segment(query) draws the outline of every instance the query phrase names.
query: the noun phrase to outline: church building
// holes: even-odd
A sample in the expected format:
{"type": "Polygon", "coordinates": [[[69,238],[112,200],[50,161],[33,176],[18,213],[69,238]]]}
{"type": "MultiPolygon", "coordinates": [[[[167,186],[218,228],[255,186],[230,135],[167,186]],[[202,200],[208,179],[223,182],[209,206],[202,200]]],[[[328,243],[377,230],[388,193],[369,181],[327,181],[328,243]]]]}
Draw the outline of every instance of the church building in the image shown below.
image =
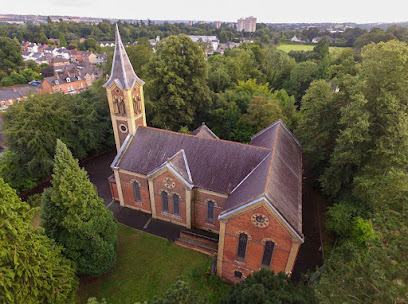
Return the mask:
{"type": "Polygon", "coordinates": [[[192,228],[215,233],[218,237],[214,252],[217,258],[217,275],[234,283],[263,268],[291,274],[300,246],[304,241],[302,230],[302,147],[282,121],[278,121],[252,137],[250,145],[220,139],[204,124],[190,134],[185,134],[149,127],[146,123],[143,89],[144,82],[135,73],[127,55],[116,25],[116,40],[111,75],[105,86],[107,93],[117,152],[111,167],[114,173],[109,180],[113,199],[119,201],[121,206],[151,214],[152,218],[170,222],[185,227],[187,232],[192,228]]]}

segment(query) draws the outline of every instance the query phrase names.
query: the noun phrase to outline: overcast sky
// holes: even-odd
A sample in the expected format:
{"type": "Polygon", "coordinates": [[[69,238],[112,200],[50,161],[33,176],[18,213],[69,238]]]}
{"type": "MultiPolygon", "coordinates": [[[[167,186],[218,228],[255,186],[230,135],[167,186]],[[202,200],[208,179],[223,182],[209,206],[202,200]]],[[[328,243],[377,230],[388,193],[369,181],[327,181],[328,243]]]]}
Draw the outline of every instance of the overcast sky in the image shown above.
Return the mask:
{"type": "Polygon", "coordinates": [[[386,1],[372,0],[342,0],[338,1],[316,0],[216,0],[148,0],[142,1],[130,0],[5,0],[1,7],[0,13],[11,14],[65,15],[73,16],[134,19],[171,20],[235,21],[241,17],[254,16],[258,18],[257,22],[283,23],[310,22],[352,22],[359,23],[382,22],[393,22],[408,21],[408,0],[390,0],[386,1]]]}

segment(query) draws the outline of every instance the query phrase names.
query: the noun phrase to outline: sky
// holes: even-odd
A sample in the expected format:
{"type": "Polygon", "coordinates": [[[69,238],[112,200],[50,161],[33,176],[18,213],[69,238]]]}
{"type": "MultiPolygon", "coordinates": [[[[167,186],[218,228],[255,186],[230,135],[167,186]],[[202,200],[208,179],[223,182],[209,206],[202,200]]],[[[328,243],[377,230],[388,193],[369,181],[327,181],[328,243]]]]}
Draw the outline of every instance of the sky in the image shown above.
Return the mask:
{"type": "Polygon", "coordinates": [[[180,20],[229,21],[236,22],[238,18],[252,16],[257,17],[257,22],[274,23],[318,23],[327,22],[334,23],[351,22],[358,23],[397,22],[408,21],[408,0],[390,0],[386,1],[374,0],[343,0],[339,1],[317,0],[233,0],[206,0],[202,1],[192,0],[148,0],[144,1],[128,0],[14,0],[5,2],[1,7],[0,14],[66,15],[73,16],[125,19],[180,20]]]}

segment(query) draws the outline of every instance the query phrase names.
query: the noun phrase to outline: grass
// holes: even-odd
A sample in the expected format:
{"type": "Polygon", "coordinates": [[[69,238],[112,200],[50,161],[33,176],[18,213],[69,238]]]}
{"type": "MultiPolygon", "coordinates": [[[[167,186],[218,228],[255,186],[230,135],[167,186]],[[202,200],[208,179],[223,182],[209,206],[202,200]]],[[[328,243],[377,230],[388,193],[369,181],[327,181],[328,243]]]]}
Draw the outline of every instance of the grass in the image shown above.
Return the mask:
{"type": "Polygon", "coordinates": [[[208,275],[212,259],[205,255],[176,245],[166,240],[119,224],[118,229],[119,246],[117,252],[117,261],[111,270],[98,278],[86,277],[81,278],[76,302],[81,304],[86,302],[89,297],[105,298],[109,304],[127,304],[152,299],[154,295],[162,295],[174,282],[181,275],[187,283],[203,297],[207,297],[210,303],[215,303],[228,291],[229,286],[222,283],[217,276],[208,275]]]}
{"type": "MultiPolygon", "coordinates": [[[[293,44],[282,44],[278,46],[278,49],[286,52],[295,51],[312,51],[315,46],[315,45],[294,44],[293,44]]],[[[329,47],[329,51],[332,52],[337,50],[338,49],[342,49],[339,47],[329,47]]]]}

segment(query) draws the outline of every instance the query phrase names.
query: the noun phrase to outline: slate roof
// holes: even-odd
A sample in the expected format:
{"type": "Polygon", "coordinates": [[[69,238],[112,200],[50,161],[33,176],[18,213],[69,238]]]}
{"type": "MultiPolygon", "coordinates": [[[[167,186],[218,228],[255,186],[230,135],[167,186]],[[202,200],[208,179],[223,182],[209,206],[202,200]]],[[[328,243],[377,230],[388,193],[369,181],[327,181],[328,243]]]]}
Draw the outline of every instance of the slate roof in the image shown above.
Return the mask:
{"type": "Polygon", "coordinates": [[[35,86],[27,85],[21,85],[23,86],[18,86],[7,88],[0,88],[0,101],[5,101],[11,99],[20,98],[25,96],[31,93],[36,93],[36,88],[35,86]],[[16,90],[15,92],[13,88],[17,89],[16,90]]]}
{"type": "Polygon", "coordinates": [[[80,75],[73,73],[68,76],[69,75],[62,75],[58,77],[54,76],[44,78],[44,81],[48,82],[51,86],[60,85],[58,84],[68,83],[66,78],[70,78],[70,84],[79,80],[83,80],[83,76],[82,78],[80,75]],[[57,80],[58,82],[58,83],[56,82],[57,80]]]}
{"type": "Polygon", "coordinates": [[[203,125],[196,129],[192,132],[191,131],[191,135],[194,135],[200,137],[205,137],[209,138],[218,139],[218,135],[217,137],[203,122],[203,125]]]}
{"type": "Polygon", "coordinates": [[[217,139],[210,136],[199,136],[201,130],[212,131],[207,127],[202,126],[189,135],[148,127],[139,126],[134,136],[129,138],[129,143],[118,159],[112,166],[145,175],[149,174],[169,163],[175,168],[178,173],[188,180],[187,166],[191,174],[191,183],[196,187],[228,195],[222,214],[228,212],[246,204],[261,196],[265,196],[297,233],[302,237],[302,150],[300,145],[282,121],[278,121],[254,136],[250,145],[217,139]]]}
{"type": "Polygon", "coordinates": [[[136,81],[139,85],[143,85],[144,81],[139,78],[135,73],[127,55],[120,36],[117,24],[116,25],[116,35],[115,48],[112,66],[111,73],[109,80],[104,84],[104,87],[108,87],[113,83],[111,82],[116,82],[121,88],[127,90],[131,88],[136,81]]]}

